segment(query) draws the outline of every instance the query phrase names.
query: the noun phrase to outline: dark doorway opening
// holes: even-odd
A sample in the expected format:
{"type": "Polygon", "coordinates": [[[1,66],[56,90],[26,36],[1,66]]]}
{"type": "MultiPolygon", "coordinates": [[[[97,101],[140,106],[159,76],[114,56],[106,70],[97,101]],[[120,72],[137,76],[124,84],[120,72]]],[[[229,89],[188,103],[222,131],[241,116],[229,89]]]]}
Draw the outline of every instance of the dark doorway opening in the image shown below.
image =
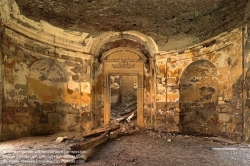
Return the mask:
{"type": "Polygon", "coordinates": [[[127,114],[132,111],[133,111],[137,109],[137,92],[138,80],[138,76],[134,75],[110,75],[109,79],[110,81],[110,96],[111,116],[111,120],[115,119],[127,114]]]}

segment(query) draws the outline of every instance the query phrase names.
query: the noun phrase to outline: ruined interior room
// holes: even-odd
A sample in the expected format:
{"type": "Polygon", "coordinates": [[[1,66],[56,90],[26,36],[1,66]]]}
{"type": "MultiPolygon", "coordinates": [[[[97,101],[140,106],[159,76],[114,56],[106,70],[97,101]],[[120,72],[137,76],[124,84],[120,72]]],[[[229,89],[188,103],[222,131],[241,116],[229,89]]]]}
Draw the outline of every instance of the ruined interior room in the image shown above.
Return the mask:
{"type": "Polygon", "coordinates": [[[247,165],[250,160],[250,30],[250,2],[246,0],[168,0],[164,1],[156,0],[107,0],[103,1],[93,0],[0,0],[0,85],[1,89],[0,112],[0,165],[13,164],[47,165],[51,164],[102,165],[191,165],[247,165]]]}

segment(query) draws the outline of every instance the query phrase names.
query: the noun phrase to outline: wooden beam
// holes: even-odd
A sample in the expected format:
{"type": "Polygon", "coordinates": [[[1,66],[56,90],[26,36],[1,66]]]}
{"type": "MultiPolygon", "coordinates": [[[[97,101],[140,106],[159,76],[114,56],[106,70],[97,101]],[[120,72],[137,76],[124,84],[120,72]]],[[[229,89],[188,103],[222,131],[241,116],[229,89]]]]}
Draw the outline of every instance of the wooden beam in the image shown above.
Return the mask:
{"type": "Polygon", "coordinates": [[[94,147],[102,143],[107,141],[109,139],[108,136],[108,131],[105,132],[98,137],[96,137],[82,143],[77,144],[70,147],[71,151],[85,151],[94,147]]]}
{"type": "Polygon", "coordinates": [[[111,125],[106,127],[93,130],[84,134],[83,135],[84,138],[89,137],[91,137],[102,133],[105,132],[117,130],[119,127],[120,129],[120,125],[113,124],[111,125]]]}
{"type": "Polygon", "coordinates": [[[114,121],[118,123],[126,119],[133,114],[135,114],[137,110],[134,110],[125,115],[121,117],[114,120],[114,121]]]}

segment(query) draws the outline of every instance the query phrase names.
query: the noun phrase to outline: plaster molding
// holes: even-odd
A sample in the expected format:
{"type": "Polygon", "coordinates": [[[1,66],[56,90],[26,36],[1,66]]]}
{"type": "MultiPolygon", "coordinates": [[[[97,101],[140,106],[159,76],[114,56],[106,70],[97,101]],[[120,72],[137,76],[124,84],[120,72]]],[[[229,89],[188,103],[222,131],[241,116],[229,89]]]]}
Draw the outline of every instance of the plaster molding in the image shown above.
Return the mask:
{"type": "Polygon", "coordinates": [[[71,31],[67,31],[63,29],[55,27],[46,22],[42,20],[40,22],[36,22],[20,14],[20,11],[17,4],[16,4],[15,0],[0,0],[0,15],[2,20],[2,24],[19,33],[32,39],[43,43],[50,44],[56,47],[60,47],[66,49],[74,51],[79,52],[89,53],[93,41],[92,37],[88,37],[90,34],[83,32],[71,31]]]}

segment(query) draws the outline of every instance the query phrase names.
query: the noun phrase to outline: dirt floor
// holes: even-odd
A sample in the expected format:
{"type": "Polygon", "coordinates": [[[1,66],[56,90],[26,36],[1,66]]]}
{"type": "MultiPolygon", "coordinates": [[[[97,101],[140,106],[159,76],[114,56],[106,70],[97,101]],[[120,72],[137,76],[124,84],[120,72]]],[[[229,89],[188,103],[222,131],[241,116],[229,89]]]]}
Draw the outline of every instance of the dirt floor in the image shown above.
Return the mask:
{"type": "MultiPolygon", "coordinates": [[[[246,144],[230,144],[223,142],[212,141],[210,137],[205,137],[186,135],[181,135],[163,132],[158,132],[150,130],[139,130],[137,131],[126,135],[122,135],[117,138],[102,144],[90,150],[81,152],[83,156],[88,158],[86,161],[82,160],[72,160],[70,165],[103,166],[120,166],[135,165],[143,166],[162,165],[173,166],[186,165],[199,166],[203,165],[210,166],[216,166],[220,165],[224,166],[233,165],[249,165],[250,159],[250,145],[246,144]]],[[[77,133],[59,133],[51,135],[45,136],[27,137],[0,143],[0,165],[50,165],[66,165],[65,163],[70,161],[74,156],[68,154],[71,145],[73,145],[82,140],[81,134],[77,133]],[[74,139],[65,142],[57,143],[55,140],[60,136],[75,136],[74,139]]]]}

